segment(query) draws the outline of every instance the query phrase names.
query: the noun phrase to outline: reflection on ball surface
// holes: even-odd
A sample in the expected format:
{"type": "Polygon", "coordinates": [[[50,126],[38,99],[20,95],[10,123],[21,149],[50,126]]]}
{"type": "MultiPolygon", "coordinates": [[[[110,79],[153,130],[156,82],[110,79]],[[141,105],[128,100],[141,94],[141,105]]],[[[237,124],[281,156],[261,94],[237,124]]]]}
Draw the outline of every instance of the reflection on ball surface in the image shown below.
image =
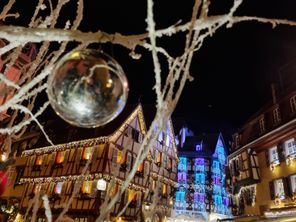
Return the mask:
{"type": "Polygon", "coordinates": [[[101,51],[89,49],[83,50],[75,50],[65,55],[57,64],[54,68],[52,73],[48,78],[48,84],[47,93],[51,105],[57,114],[66,121],[76,126],[89,128],[103,125],[114,119],[123,109],[126,103],[128,94],[128,84],[127,79],[120,65],[113,58],[101,51]]]}

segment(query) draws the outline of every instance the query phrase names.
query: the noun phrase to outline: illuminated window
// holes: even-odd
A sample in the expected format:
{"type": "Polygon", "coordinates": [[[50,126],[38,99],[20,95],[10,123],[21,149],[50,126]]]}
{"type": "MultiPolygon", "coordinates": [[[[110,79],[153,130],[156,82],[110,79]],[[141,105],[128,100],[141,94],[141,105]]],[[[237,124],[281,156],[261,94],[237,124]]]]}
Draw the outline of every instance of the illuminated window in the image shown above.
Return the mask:
{"type": "Polygon", "coordinates": [[[221,179],[219,176],[213,176],[212,179],[213,179],[213,183],[219,185],[220,185],[221,179]]]}
{"type": "Polygon", "coordinates": [[[178,170],[182,171],[186,171],[187,169],[187,158],[185,157],[180,157],[179,159],[180,161],[178,165],[178,170]]]}
{"type": "Polygon", "coordinates": [[[214,204],[217,205],[221,205],[222,203],[222,197],[219,195],[214,195],[214,199],[213,197],[214,201],[214,204]]]}
{"type": "Polygon", "coordinates": [[[162,186],[162,195],[165,196],[167,195],[167,184],[163,183],[162,186]]]}
{"type": "Polygon", "coordinates": [[[173,159],[168,157],[167,169],[170,171],[171,171],[173,166],[172,160],[173,159]]]}
{"type": "Polygon", "coordinates": [[[127,198],[129,203],[130,201],[131,203],[132,199],[133,201],[136,195],[136,191],[132,189],[128,189],[128,193],[127,191],[128,197],[127,198]]]}
{"type": "Polygon", "coordinates": [[[228,206],[229,206],[229,198],[227,197],[223,197],[223,205],[228,206]]]}
{"type": "Polygon", "coordinates": [[[212,172],[218,174],[220,174],[220,166],[219,161],[214,160],[212,164],[212,172]]]}
{"type": "Polygon", "coordinates": [[[281,118],[279,108],[278,107],[274,109],[273,112],[273,122],[275,125],[281,122],[281,118]]]}
{"type": "Polygon", "coordinates": [[[274,189],[275,197],[279,197],[281,199],[285,199],[285,192],[283,179],[277,179],[279,180],[275,180],[273,181],[274,185],[274,189]]]}
{"type": "Polygon", "coordinates": [[[138,166],[137,171],[137,172],[142,173],[143,173],[144,169],[144,162],[143,162],[138,166]]]}
{"type": "Polygon", "coordinates": [[[63,182],[60,182],[56,183],[56,184],[54,188],[54,193],[57,194],[61,194],[62,189],[63,185],[63,182]]]}
{"type": "Polygon", "coordinates": [[[264,117],[261,117],[259,120],[259,125],[260,133],[264,133],[265,131],[265,122],[264,117]]]}
{"type": "Polygon", "coordinates": [[[292,113],[295,113],[296,109],[296,95],[290,98],[290,108],[292,113]]]}
{"type": "Polygon", "coordinates": [[[32,193],[30,195],[34,194],[33,195],[33,196],[38,193],[36,192],[40,192],[41,188],[41,185],[39,184],[34,184],[32,188],[32,193]]]}
{"type": "Polygon", "coordinates": [[[221,196],[222,191],[221,186],[215,184],[213,187],[213,194],[220,194],[221,196]]]}
{"type": "Polygon", "coordinates": [[[276,145],[275,147],[270,148],[269,151],[269,160],[270,164],[279,164],[279,159],[276,145]]]}
{"type": "Polygon", "coordinates": [[[55,163],[58,164],[62,164],[64,161],[65,155],[65,151],[58,151],[56,156],[55,163]]]}
{"type": "Polygon", "coordinates": [[[109,188],[109,197],[112,197],[117,193],[119,188],[117,184],[113,184],[112,186],[108,186],[109,188]]]}
{"type": "Polygon", "coordinates": [[[291,189],[292,193],[296,192],[296,175],[291,175],[293,176],[290,176],[291,189]]]}
{"type": "Polygon", "coordinates": [[[196,173],[195,176],[195,182],[201,184],[205,184],[205,174],[203,173],[196,173]]]}
{"type": "Polygon", "coordinates": [[[161,152],[157,150],[156,163],[156,164],[160,166],[161,165],[162,157],[162,153],[161,152]]]}
{"type": "Polygon", "coordinates": [[[84,148],[83,151],[82,156],[82,160],[89,160],[91,156],[92,152],[92,148],[90,147],[86,147],[88,148],[84,148]]]}
{"type": "Polygon", "coordinates": [[[35,164],[33,165],[40,166],[41,166],[43,161],[43,156],[40,155],[36,157],[35,164]]]}
{"type": "Polygon", "coordinates": [[[154,180],[152,180],[152,186],[151,187],[153,192],[156,188],[156,181],[154,180]]]}
{"type": "Polygon", "coordinates": [[[184,183],[188,182],[187,181],[187,176],[186,172],[179,172],[178,175],[178,182],[181,183],[183,182],[184,183]]]}
{"type": "Polygon", "coordinates": [[[84,181],[81,188],[81,193],[84,194],[90,194],[92,190],[92,185],[93,181],[84,181]]]}
{"type": "Polygon", "coordinates": [[[292,157],[295,157],[296,155],[296,148],[294,138],[292,139],[288,139],[290,140],[285,141],[285,153],[287,157],[288,155],[292,157]]]}
{"type": "Polygon", "coordinates": [[[196,158],[195,161],[195,170],[197,171],[204,172],[205,170],[205,163],[203,158],[196,158]]]}
{"type": "Polygon", "coordinates": [[[200,144],[196,144],[196,148],[195,146],[196,150],[197,151],[201,151],[202,149],[202,145],[200,144]]]}
{"type": "Polygon", "coordinates": [[[195,192],[194,195],[194,202],[199,202],[204,203],[205,199],[205,197],[203,193],[201,193],[195,192]]]}
{"type": "Polygon", "coordinates": [[[115,163],[121,164],[123,159],[122,156],[122,151],[118,150],[117,148],[113,148],[112,158],[112,162],[115,163]]]}
{"type": "Polygon", "coordinates": [[[177,191],[176,194],[176,201],[179,201],[184,202],[185,200],[185,192],[181,191],[177,191]]]}

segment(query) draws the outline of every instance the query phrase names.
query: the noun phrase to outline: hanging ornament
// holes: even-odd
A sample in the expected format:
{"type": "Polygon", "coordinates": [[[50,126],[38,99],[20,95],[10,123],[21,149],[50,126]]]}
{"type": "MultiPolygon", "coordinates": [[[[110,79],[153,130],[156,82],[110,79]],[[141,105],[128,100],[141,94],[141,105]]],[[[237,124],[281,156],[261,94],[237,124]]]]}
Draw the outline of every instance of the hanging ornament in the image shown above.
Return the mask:
{"type": "Polygon", "coordinates": [[[128,94],[128,81],[120,65],[113,58],[101,51],[89,49],[83,50],[75,50],[67,54],[57,63],[48,79],[48,84],[47,93],[51,105],[57,114],[66,121],[73,125],[89,128],[101,126],[109,122],[119,115],[126,103],[128,94]]]}
{"type": "Polygon", "coordinates": [[[3,194],[7,186],[8,180],[7,176],[4,171],[0,171],[0,196],[3,194]]]}

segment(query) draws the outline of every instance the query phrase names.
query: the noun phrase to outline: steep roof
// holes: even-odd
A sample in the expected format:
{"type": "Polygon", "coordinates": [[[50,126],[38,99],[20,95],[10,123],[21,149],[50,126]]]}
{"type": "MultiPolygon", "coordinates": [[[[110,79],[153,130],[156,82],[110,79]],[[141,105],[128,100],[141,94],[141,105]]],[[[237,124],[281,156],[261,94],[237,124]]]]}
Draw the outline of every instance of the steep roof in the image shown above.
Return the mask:
{"type": "Polygon", "coordinates": [[[185,143],[183,147],[178,149],[180,156],[184,155],[193,156],[201,156],[208,157],[212,156],[215,151],[216,147],[219,137],[220,133],[210,133],[208,134],[203,134],[196,136],[187,137],[185,143]],[[202,144],[202,149],[198,151],[196,149],[196,145],[198,144],[202,144]]]}
{"type": "MultiPolygon", "coordinates": [[[[71,125],[63,120],[52,112],[51,116],[47,117],[49,120],[45,121],[43,125],[44,129],[54,144],[59,144],[71,142],[75,140],[76,141],[94,138],[98,137],[109,136],[119,128],[129,116],[135,110],[138,105],[134,104],[132,105],[127,105],[119,115],[113,120],[106,125],[95,128],[81,128],[71,125]]],[[[39,139],[37,143],[31,148],[37,148],[46,146],[50,145],[43,134],[41,134],[39,139]]]]}

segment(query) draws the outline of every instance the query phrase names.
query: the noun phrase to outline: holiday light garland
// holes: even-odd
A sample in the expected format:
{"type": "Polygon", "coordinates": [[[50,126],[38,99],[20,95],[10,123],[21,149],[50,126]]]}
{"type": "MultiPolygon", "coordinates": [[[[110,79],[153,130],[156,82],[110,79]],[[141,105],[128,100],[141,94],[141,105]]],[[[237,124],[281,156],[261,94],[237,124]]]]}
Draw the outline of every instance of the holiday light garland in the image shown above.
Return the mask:
{"type": "Polygon", "coordinates": [[[54,146],[50,146],[39,148],[38,148],[31,150],[27,150],[23,151],[21,156],[26,157],[26,156],[39,155],[53,152],[62,151],[69,149],[81,147],[87,147],[101,144],[110,142],[108,137],[99,137],[97,138],[90,139],[84,140],[71,142],[63,144],[56,145],[54,146]]]}
{"type": "MultiPolygon", "coordinates": [[[[107,174],[96,173],[96,174],[81,175],[77,175],[71,176],[73,175],[68,176],[52,177],[48,177],[28,178],[24,178],[20,179],[20,184],[29,183],[37,183],[37,184],[54,182],[55,183],[59,182],[72,181],[90,181],[99,179],[103,179],[107,181],[114,180],[118,185],[122,185],[123,181],[123,180],[107,174]]],[[[148,192],[150,190],[132,183],[130,183],[128,188],[144,192],[148,192]]]]}

